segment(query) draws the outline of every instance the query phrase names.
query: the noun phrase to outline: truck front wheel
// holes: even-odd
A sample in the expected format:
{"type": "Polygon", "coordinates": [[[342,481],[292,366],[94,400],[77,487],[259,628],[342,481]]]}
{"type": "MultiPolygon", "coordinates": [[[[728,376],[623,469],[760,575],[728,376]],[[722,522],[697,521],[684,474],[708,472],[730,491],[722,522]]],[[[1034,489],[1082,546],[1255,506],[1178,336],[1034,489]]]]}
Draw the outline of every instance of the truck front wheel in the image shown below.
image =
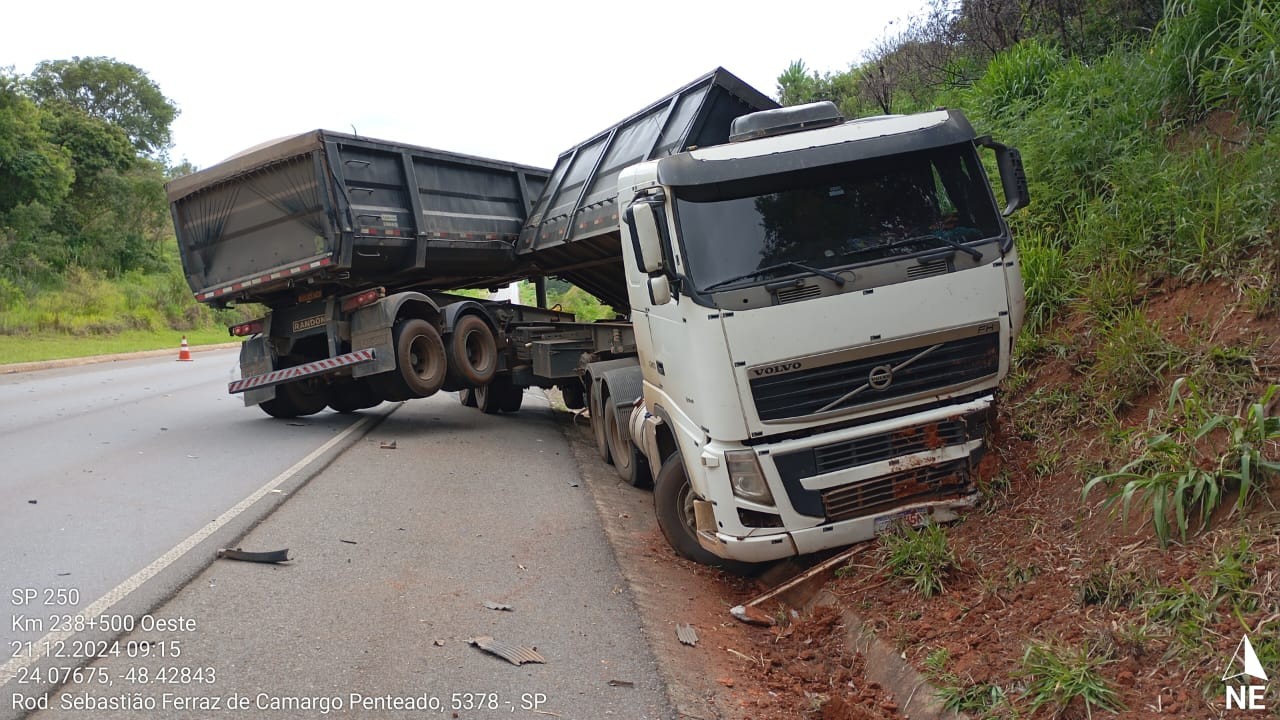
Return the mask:
{"type": "Polygon", "coordinates": [[[675,453],[665,461],[656,478],[654,491],[655,513],[658,524],[668,542],[678,554],[685,558],[701,564],[726,566],[739,565],[725,560],[702,547],[698,541],[693,501],[696,499],[679,453],[675,453]]]}

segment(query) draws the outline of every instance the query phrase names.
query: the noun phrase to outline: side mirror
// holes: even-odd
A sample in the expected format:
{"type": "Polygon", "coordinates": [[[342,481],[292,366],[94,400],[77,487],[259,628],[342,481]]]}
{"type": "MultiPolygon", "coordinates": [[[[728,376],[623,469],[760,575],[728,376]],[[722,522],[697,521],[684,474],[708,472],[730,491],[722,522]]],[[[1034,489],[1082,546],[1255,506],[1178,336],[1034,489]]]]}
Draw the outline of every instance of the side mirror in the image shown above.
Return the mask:
{"type": "Polygon", "coordinates": [[[648,280],[648,290],[651,303],[655,306],[664,305],[668,303],[672,300],[672,290],[670,281],[666,275],[659,274],[651,276],[648,280]]]}
{"type": "Polygon", "coordinates": [[[977,140],[978,144],[993,149],[995,153],[1003,190],[1007,203],[1006,207],[1002,210],[1002,215],[1007,217],[1017,210],[1029,205],[1030,199],[1027,181],[1019,150],[991,140],[988,135],[977,140]]]}
{"type": "Polygon", "coordinates": [[[666,235],[665,214],[662,209],[663,195],[639,199],[631,204],[625,212],[624,218],[629,228],[635,257],[641,271],[647,273],[661,272],[664,268],[663,246],[666,235]]]}

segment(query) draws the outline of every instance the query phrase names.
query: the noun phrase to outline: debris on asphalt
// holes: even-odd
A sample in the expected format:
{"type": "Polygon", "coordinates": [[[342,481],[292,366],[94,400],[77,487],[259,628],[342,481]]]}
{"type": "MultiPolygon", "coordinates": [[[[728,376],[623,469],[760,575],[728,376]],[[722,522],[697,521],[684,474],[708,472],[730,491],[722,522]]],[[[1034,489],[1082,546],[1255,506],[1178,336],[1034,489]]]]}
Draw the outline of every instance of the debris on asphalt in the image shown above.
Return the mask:
{"type": "Polygon", "coordinates": [[[696,631],[691,624],[682,625],[676,624],[676,634],[680,642],[686,645],[692,646],[696,646],[698,639],[696,631]]]}
{"type": "Polygon", "coordinates": [[[276,551],[257,552],[245,551],[239,548],[232,549],[222,548],[217,551],[217,558],[259,563],[277,563],[289,561],[288,548],[276,551]]]}
{"type": "Polygon", "coordinates": [[[618,687],[625,687],[630,688],[635,686],[635,682],[626,680],[610,679],[607,684],[611,686],[618,687]]]}
{"type": "Polygon", "coordinates": [[[466,640],[469,644],[473,645],[484,651],[500,657],[517,666],[527,663],[545,663],[545,659],[533,648],[516,645],[488,636],[478,636],[466,640]]]}
{"type": "Polygon", "coordinates": [[[359,543],[356,541],[349,540],[343,539],[339,539],[340,542],[347,544],[356,545],[359,543]]]}
{"type": "Polygon", "coordinates": [[[38,504],[38,501],[34,499],[30,499],[32,500],[28,500],[28,504],[34,504],[32,505],[38,504]]]}
{"type": "Polygon", "coordinates": [[[486,608],[499,611],[512,611],[515,609],[510,605],[486,600],[483,603],[486,608]]]}
{"type": "Polygon", "coordinates": [[[437,639],[433,641],[433,645],[437,647],[444,647],[446,643],[442,640],[437,639]]]}
{"type": "Polygon", "coordinates": [[[289,426],[296,427],[306,427],[309,425],[306,423],[290,422],[286,424],[289,426]]]}
{"type": "Polygon", "coordinates": [[[733,688],[735,684],[734,679],[729,677],[722,677],[717,679],[718,683],[728,688],[733,688]]]}
{"type": "Polygon", "coordinates": [[[384,441],[380,443],[380,449],[391,450],[395,450],[397,447],[397,441],[392,441],[388,442],[384,441]]]}

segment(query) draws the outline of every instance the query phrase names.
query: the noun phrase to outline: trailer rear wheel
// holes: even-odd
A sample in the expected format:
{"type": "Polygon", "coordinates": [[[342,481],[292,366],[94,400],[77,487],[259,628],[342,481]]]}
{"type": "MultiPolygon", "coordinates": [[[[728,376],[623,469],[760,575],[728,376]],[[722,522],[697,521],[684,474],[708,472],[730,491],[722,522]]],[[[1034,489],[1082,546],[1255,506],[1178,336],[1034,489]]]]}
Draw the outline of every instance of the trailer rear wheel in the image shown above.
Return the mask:
{"type": "Polygon", "coordinates": [[[498,364],[496,340],[490,327],[478,315],[468,314],[461,317],[455,325],[448,342],[448,361],[450,373],[467,385],[480,386],[487,384],[494,378],[498,364]]]}
{"type": "Polygon", "coordinates": [[[378,405],[383,400],[366,380],[362,378],[335,383],[330,390],[330,396],[329,407],[337,412],[347,414],[378,405]]]}
{"type": "Polygon", "coordinates": [[[680,453],[675,453],[665,461],[656,478],[654,496],[656,518],[663,535],[680,556],[701,564],[742,567],[740,563],[732,563],[721,558],[702,547],[698,542],[693,502],[696,497],[689,482],[680,453]]]}
{"type": "Polygon", "coordinates": [[[522,404],[523,394],[523,388],[514,385],[509,375],[500,375],[488,384],[475,389],[476,406],[483,412],[487,414],[495,414],[501,411],[506,412],[515,412],[519,410],[522,404]]]}
{"type": "Polygon", "coordinates": [[[447,366],[447,362],[443,343],[436,328],[424,320],[415,318],[401,321],[394,327],[393,338],[396,360],[396,369],[369,377],[375,389],[383,399],[395,401],[427,397],[438,391],[444,383],[447,366]]]}
{"type": "Polygon", "coordinates": [[[629,485],[639,488],[649,488],[652,484],[647,460],[631,440],[629,435],[626,410],[619,410],[615,404],[610,402],[605,410],[605,434],[610,453],[614,461],[614,467],[621,479],[629,485]]]}
{"type": "Polygon", "coordinates": [[[314,381],[302,380],[276,386],[276,395],[273,399],[260,403],[259,407],[270,416],[285,419],[315,414],[325,408],[330,398],[328,390],[314,381]]]}

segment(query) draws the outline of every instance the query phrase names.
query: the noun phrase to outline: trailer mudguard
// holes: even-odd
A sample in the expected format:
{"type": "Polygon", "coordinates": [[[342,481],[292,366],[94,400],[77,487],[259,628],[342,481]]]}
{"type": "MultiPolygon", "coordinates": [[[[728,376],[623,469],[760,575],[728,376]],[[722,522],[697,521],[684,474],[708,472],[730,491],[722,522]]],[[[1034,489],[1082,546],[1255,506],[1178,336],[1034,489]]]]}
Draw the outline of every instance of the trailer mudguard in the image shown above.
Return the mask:
{"type": "MultiPolygon", "coordinates": [[[[269,338],[265,335],[259,335],[250,338],[242,343],[240,349],[240,367],[241,377],[246,378],[265,374],[274,370],[269,338]]],[[[274,399],[276,394],[275,385],[245,391],[242,396],[245,406],[253,406],[274,399]]]]}
{"type": "Polygon", "coordinates": [[[437,304],[426,295],[416,292],[405,292],[392,295],[354,312],[351,319],[351,347],[358,350],[375,349],[375,361],[352,367],[352,377],[363,377],[393,370],[396,366],[396,356],[392,334],[392,329],[396,321],[405,317],[422,318],[440,328],[441,311],[437,304]]]}

